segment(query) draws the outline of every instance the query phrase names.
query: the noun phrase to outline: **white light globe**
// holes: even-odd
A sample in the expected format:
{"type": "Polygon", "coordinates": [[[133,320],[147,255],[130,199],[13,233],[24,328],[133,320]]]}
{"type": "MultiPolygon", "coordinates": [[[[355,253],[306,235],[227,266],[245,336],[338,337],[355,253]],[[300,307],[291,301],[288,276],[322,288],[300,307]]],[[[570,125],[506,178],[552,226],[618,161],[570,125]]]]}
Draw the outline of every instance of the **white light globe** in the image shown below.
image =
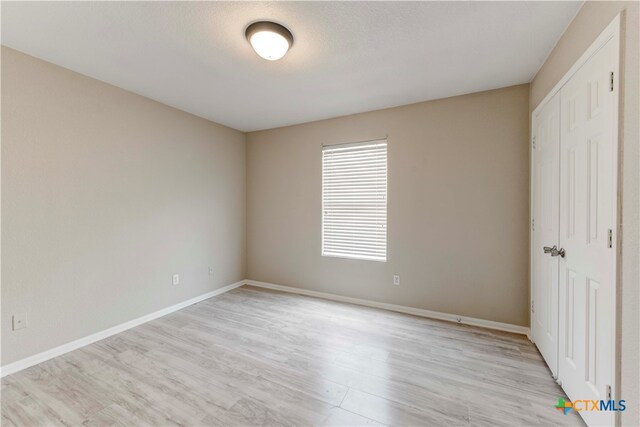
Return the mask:
{"type": "Polygon", "coordinates": [[[258,55],[264,59],[274,61],[282,58],[287,52],[290,46],[288,40],[281,35],[270,31],[260,31],[253,34],[250,38],[250,43],[258,55]]]}

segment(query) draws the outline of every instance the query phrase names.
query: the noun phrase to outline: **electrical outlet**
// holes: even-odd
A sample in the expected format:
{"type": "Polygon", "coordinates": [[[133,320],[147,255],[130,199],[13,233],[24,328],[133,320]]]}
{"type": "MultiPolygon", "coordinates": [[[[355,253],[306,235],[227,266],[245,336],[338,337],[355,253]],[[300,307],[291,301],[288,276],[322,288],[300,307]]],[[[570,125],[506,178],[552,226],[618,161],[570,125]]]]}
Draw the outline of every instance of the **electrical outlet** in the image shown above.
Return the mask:
{"type": "Polygon", "coordinates": [[[398,286],[400,285],[400,276],[398,275],[394,275],[393,278],[393,285],[398,286]]]}
{"type": "Polygon", "coordinates": [[[209,267],[208,272],[209,276],[213,276],[214,272],[213,267],[209,267]]]}
{"type": "Polygon", "coordinates": [[[172,284],[175,285],[179,285],[180,281],[179,276],[178,274],[174,274],[172,280],[172,284]]]}
{"type": "Polygon", "coordinates": [[[22,329],[27,327],[27,315],[26,313],[23,313],[19,314],[14,314],[12,317],[12,328],[14,331],[17,330],[22,329]]]}

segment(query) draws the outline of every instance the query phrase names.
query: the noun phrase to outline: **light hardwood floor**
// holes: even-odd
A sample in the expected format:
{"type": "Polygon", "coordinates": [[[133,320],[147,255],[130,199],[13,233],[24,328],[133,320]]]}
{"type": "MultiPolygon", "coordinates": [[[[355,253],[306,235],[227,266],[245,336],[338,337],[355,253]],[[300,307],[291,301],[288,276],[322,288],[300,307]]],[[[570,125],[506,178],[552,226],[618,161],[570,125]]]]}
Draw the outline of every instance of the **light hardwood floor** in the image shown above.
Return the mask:
{"type": "Polygon", "coordinates": [[[373,425],[583,425],[574,411],[566,416],[553,408],[556,400],[565,395],[552,379],[538,352],[526,337],[380,310],[244,286],[2,379],[2,425],[373,425]]]}

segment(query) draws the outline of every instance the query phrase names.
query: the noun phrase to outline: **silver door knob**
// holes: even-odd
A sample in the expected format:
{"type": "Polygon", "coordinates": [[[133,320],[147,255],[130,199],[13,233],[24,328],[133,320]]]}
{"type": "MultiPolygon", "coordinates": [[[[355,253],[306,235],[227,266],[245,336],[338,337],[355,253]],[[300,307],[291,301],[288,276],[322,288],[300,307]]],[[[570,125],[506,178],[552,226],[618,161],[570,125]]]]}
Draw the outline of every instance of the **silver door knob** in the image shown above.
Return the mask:
{"type": "Polygon", "coordinates": [[[566,254],[564,248],[558,249],[556,245],[552,246],[554,247],[543,247],[544,254],[545,253],[549,253],[553,257],[559,256],[563,258],[564,258],[566,254]]]}

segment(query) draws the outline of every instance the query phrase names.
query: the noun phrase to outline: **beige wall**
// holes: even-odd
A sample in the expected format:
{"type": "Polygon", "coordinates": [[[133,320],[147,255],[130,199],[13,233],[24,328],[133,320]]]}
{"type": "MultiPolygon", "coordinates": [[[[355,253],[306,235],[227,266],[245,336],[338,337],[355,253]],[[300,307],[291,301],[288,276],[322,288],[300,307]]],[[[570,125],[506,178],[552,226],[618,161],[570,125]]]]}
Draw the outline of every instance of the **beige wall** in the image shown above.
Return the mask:
{"type": "Polygon", "coordinates": [[[245,138],[243,134],[7,48],[2,50],[2,365],[51,348],[244,279],[245,175],[245,138]],[[11,332],[11,314],[28,312],[28,328],[11,332]],[[180,273],[181,285],[171,286],[172,273],[180,273]],[[208,266],[215,268],[213,277],[208,276],[208,266]]]}
{"type": "Polygon", "coordinates": [[[623,226],[621,242],[622,253],[620,275],[618,318],[618,367],[618,398],[627,400],[627,410],[620,414],[622,425],[640,426],[640,391],[640,360],[639,329],[640,319],[639,302],[640,298],[639,249],[640,198],[639,99],[639,16],[639,2],[587,2],[567,29],[548,59],[531,83],[530,106],[532,111],[617,14],[622,12],[622,33],[621,101],[621,119],[620,128],[622,161],[620,180],[622,188],[622,199],[621,219],[623,226]]]}
{"type": "Polygon", "coordinates": [[[528,84],[513,87],[248,134],[247,138],[248,202],[247,230],[248,240],[248,278],[261,281],[520,325],[528,325],[528,98],[528,84]],[[388,261],[384,263],[321,257],[321,144],[379,139],[386,135],[389,141],[388,204],[388,261]],[[392,274],[401,274],[401,287],[392,286],[392,274]]]}

